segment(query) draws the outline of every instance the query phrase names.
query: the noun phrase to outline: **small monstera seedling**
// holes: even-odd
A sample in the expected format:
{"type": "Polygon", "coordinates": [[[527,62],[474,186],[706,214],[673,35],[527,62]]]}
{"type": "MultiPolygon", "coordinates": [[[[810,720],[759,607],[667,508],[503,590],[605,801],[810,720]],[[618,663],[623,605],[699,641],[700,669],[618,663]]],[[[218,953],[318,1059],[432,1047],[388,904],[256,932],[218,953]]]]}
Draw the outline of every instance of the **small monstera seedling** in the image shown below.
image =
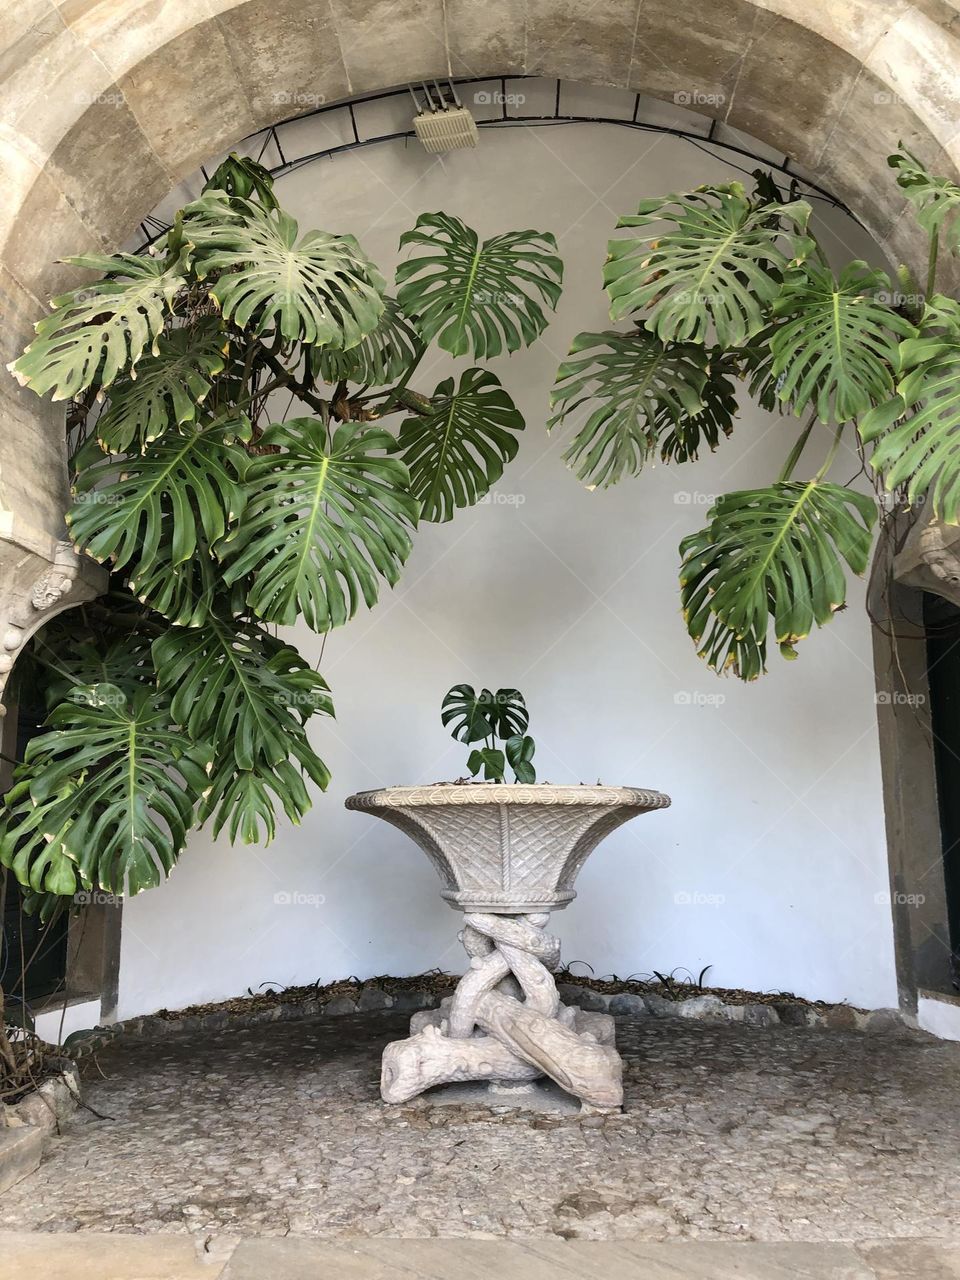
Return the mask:
{"type": "Polygon", "coordinates": [[[452,687],[443,699],[441,714],[443,724],[448,727],[456,740],[469,744],[482,743],[471,751],[466,765],[472,777],[482,772],[485,781],[504,782],[508,763],[518,783],[535,783],[536,773],[532,762],[535,750],[534,740],[526,733],[529,723],[529,716],[522,693],[514,689],[500,689],[495,693],[483,688],[479,693],[466,683],[452,687]]]}

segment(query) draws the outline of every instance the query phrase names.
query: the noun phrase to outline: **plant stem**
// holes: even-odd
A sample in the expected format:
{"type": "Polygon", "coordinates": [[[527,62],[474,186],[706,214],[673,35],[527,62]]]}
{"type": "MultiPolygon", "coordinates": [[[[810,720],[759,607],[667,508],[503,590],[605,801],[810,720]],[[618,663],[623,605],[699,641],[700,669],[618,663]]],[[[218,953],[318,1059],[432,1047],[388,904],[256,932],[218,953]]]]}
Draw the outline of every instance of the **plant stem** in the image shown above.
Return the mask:
{"type": "Polygon", "coordinates": [[[371,399],[375,400],[382,396],[384,400],[384,404],[378,416],[382,416],[392,411],[392,405],[396,401],[400,407],[405,407],[402,400],[397,399],[404,392],[410,380],[423,358],[428,348],[428,344],[417,341],[417,352],[415,357],[405,371],[399,382],[392,388],[385,392],[376,393],[371,399]]]}
{"type": "Polygon", "coordinates": [[[938,259],[940,234],[939,230],[931,236],[928,260],[928,267],[926,287],[926,298],[929,299],[934,292],[938,259]]]}
{"type": "Polygon", "coordinates": [[[845,423],[839,423],[836,428],[832,445],[822,466],[817,473],[814,482],[818,482],[825,477],[833,463],[838,452],[840,445],[845,423]]]}
{"type": "Polygon", "coordinates": [[[778,482],[785,482],[789,480],[806,445],[812,430],[817,420],[817,416],[814,412],[805,424],[798,439],[787,458],[778,478],[778,482]]]}

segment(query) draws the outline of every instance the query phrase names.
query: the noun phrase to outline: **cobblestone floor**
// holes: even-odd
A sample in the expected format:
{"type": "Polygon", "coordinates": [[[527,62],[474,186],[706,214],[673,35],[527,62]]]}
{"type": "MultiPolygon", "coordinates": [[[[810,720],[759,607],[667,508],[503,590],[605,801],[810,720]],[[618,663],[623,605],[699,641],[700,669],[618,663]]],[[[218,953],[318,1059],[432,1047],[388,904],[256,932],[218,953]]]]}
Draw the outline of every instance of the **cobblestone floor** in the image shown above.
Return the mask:
{"type": "Polygon", "coordinates": [[[625,1059],[626,1111],[620,1116],[584,1118],[472,1106],[383,1106],[377,1092],[379,1050],[404,1032],[406,1016],[390,1013],[269,1024],[199,1037],[119,1042],[99,1055],[105,1078],[88,1076],[87,1099],[107,1120],[84,1112],[52,1146],[39,1172],[10,1190],[0,1202],[0,1227],[8,1230],[178,1232],[206,1235],[439,1236],[473,1235],[610,1239],[860,1240],[907,1236],[960,1240],[955,1194],[960,1177],[960,1046],[917,1034],[893,1036],[809,1029],[763,1029],[651,1019],[620,1019],[619,1044],[625,1059]]]}

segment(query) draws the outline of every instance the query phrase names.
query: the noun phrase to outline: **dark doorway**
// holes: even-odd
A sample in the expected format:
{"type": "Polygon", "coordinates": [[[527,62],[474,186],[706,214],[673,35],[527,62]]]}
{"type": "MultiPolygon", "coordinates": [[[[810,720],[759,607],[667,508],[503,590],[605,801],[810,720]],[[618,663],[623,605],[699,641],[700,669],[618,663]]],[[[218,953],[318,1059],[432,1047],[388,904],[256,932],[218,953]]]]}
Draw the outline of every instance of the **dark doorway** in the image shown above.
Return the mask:
{"type": "MultiPolygon", "coordinates": [[[[68,914],[63,912],[51,923],[44,925],[37,915],[29,915],[23,909],[23,896],[16,878],[6,870],[2,931],[0,938],[0,987],[9,1006],[31,1002],[63,990],[65,986],[68,948],[68,914]]],[[[17,720],[15,760],[22,761],[28,742],[39,733],[45,714],[43,706],[27,679],[22,679],[17,691],[18,699],[16,712],[17,720]]]]}
{"type": "Polygon", "coordinates": [[[960,988],[960,608],[941,597],[924,594],[924,617],[927,639],[928,677],[931,702],[930,710],[933,733],[949,936],[951,948],[953,985],[960,988]]]}

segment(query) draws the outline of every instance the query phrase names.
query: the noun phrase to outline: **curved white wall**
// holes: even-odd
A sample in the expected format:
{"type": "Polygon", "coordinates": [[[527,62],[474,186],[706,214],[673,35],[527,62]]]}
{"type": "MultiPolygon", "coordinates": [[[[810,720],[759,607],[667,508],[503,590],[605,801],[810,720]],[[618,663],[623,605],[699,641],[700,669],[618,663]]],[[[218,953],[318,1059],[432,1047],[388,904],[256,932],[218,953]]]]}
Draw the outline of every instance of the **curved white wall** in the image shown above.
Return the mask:
{"type": "MultiPolygon", "coordinates": [[[[679,617],[677,542],[703,520],[711,493],[772,481],[796,434],[796,422],[747,409],[730,441],[692,467],[657,467],[609,492],[587,493],[561,462],[562,442],[545,434],[548,387],[574,333],[607,325],[599,273],[614,220],[646,196],[741,175],[684,140],[604,126],[571,125],[483,132],[479,150],[431,160],[414,142],[381,144],[307,166],[281,180],[278,194],[304,225],[355,232],[387,274],[396,265],[398,236],[423,211],[441,209],[460,215],[484,235],[529,226],[556,232],[566,264],[565,296],[545,341],[493,367],[528,418],[520,453],[489,501],[444,525],[423,527],[400,587],[327,640],[322,667],[336,697],[337,721],[315,723],[314,737],[335,778],[300,829],[283,823],[274,846],[248,849],[196,836],[169,883],[124,906],[119,1016],[234,995],[267,980],[285,983],[461,967],[456,918],[440,900],[435,875],[423,856],[398,831],[342,808],[345,796],[358,789],[456,777],[466,754],[440,727],[440,698],[453,682],[519,686],[528,697],[541,779],[637,784],[667,791],[674,807],[625,826],[601,847],[580,877],[577,902],[555,920],[567,960],[587,960],[600,975],[712,966],[711,982],[879,1007],[896,1001],[870,639],[861,583],[853,584],[849,610],[803,644],[792,665],[773,657],[770,675],[751,687],[713,676],[697,659],[679,617]]],[[[877,257],[877,251],[852,221],[820,204],[820,226],[839,255],[877,257]]],[[[633,95],[578,91],[598,113],[632,112],[633,95]]],[[[337,121],[321,118],[297,127],[317,131],[316,148],[339,141],[337,121]]],[[[414,381],[429,392],[453,362],[434,359],[414,381]]],[[[393,104],[364,107],[370,131],[385,132],[393,104]]],[[[308,658],[319,657],[321,639],[300,628],[294,637],[308,658]]],[[[845,480],[860,468],[852,453],[836,475],[845,480]]]]}

